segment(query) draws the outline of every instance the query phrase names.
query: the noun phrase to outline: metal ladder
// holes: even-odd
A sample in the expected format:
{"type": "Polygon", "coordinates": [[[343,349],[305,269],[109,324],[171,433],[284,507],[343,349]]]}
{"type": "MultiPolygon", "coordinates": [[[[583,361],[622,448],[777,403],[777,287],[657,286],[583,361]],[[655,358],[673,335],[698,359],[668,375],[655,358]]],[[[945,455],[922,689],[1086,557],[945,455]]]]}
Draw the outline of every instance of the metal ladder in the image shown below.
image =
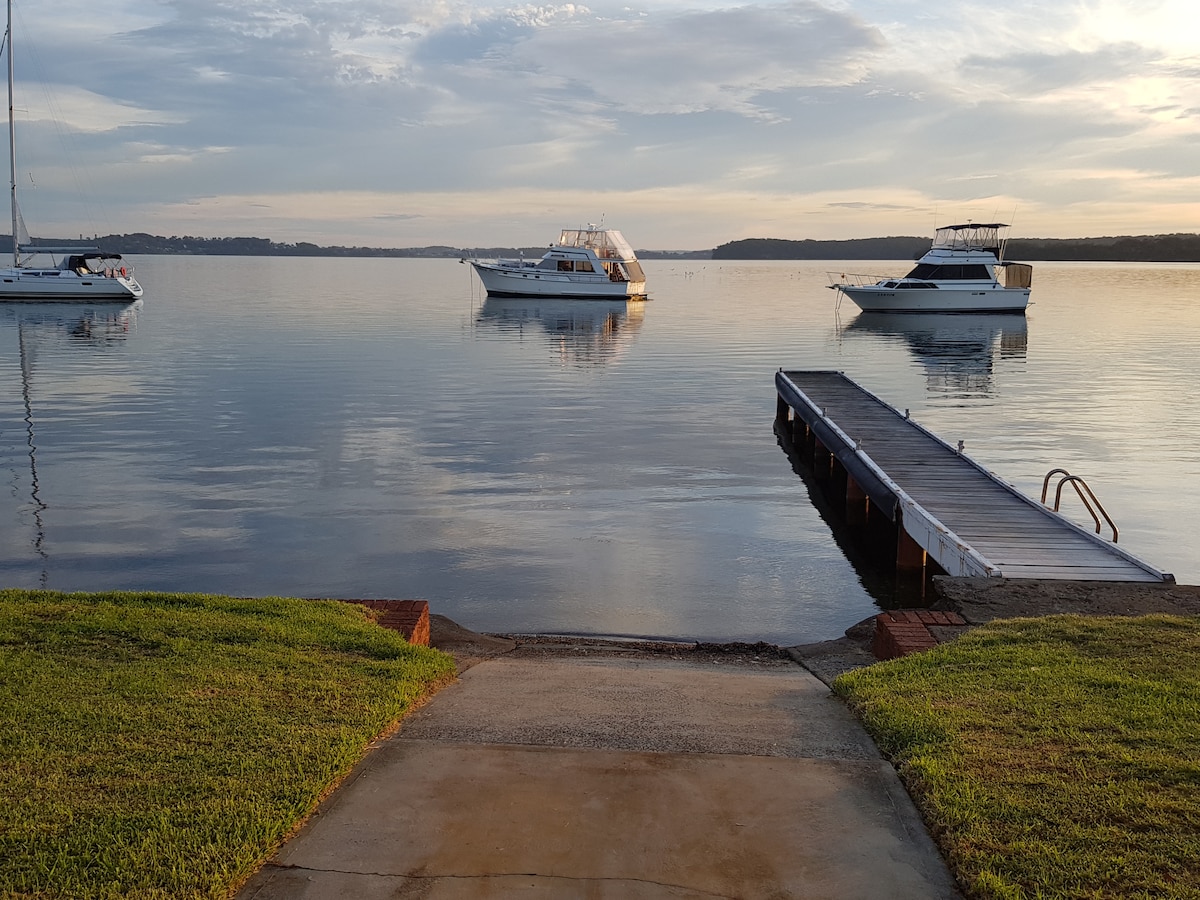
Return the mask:
{"type": "Polygon", "coordinates": [[[1100,534],[1102,529],[1101,516],[1112,531],[1112,543],[1118,543],[1118,529],[1091,489],[1081,477],[1073,475],[1063,468],[1054,468],[1044,478],[1041,499],[1042,504],[1048,506],[1047,497],[1050,480],[1054,475],[1061,475],[1056,487],[1053,511],[1059,512],[1063,486],[1068,483],[1072,486],[1094,521],[1096,534],[1100,534]]]}

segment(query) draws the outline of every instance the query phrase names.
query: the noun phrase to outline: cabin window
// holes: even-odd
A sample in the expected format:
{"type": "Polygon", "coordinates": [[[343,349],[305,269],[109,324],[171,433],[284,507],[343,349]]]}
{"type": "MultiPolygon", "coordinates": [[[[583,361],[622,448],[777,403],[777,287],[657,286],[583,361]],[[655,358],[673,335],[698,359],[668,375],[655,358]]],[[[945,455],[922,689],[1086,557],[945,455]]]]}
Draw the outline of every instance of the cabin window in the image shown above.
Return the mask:
{"type": "Polygon", "coordinates": [[[567,260],[559,260],[557,264],[557,271],[568,272],[572,271],[572,265],[571,261],[567,260]]]}
{"type": "Polygon", "coordinates": [[[961,265],[937,265],[925,263],[921,263],[908,273],[907,278],[930,280],[992,280],[987,266],[981,264],[961,265]]]}
{"type": "Polygon", "coordinates": [[[575,270],[578,272],[594,273],[594,269],[591,261],[577,261],[575,265],[575,270]]]}

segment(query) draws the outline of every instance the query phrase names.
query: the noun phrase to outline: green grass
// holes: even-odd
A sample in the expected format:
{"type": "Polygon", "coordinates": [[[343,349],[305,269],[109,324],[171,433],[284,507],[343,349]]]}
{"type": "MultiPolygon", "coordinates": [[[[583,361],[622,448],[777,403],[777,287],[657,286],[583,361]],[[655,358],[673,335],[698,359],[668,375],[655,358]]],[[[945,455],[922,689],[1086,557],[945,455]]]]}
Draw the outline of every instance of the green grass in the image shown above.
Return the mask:
{"type": "Polygon", "coordinates": [[[268,855],[360,758],[371,740],[393,726],[410,706],[453,675],[453,661],[440,652],[408,645],[399,634],[376,626],[365,609],[351,604],[274,598],[247,600],[213,596],[166,594],[77,594],[0,590],[0,898],[223,898],[268,855]]]}
{"type": "Polygon", "coordinates": [[[895,763],[962,886],[971,898],[1200,898],[1200,619],[1162,616],[1136,618],[1055,616],[995,622],[934,650],[845,674],[833,686],[859,713],[880,747],[895,763]]]}

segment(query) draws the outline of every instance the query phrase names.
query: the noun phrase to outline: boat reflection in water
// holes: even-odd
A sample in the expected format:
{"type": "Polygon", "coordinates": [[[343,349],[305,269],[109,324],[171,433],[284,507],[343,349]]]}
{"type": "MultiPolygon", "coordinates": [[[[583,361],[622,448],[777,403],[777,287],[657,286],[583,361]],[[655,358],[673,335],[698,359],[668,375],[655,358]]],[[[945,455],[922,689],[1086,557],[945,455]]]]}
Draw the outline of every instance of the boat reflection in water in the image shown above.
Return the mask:
{"type": "Polygon", "coordinates": [[[929,394],[957,397],[988,396],[994,392],[993,376],[996,359],[1024,359],[1027,348],[1027,319],[1023,313],[997,314],[918,313],[914,314],[862,312],[842,329],[845,337],[870,335],[904,342],[914,357],[925,369],[929,394]]]}
{"type": "MultiPolygon", "coordinates": [[[[42,496],[38,470],[36,420],[36,363],[41,349],[57,354],[57,344],[64,343],[69,348],[94,351],[104,345],[124,341],[135,328],[137,312],[143,304],[140,300],[123,306],[65,303],[40,304],[36,303],[0,305],[0,347],[9,348],[14,331],[20,370],[25,446],[22,451],[28,458],[30,484],[28,509],[32,527],[32,550],[43,562],[38,586],[47,586],[49,554],[46,545],[46,524],[44,514],[49,507],[42,496]]],[[[5,430],[1,420],[0,431],[5,430]]]]}
{"type": "Polygon", "coordinates": [[[0,307],[0,328],[14,328],[19,335],[39,341],[61,337],[76,345],[92,345],[123,340],[135,329],[137,316],[144,303],[139,300],[120,305],[110,304],[102,305],[87,303],[36,303],[6,304],[0,307]]]}
{"type": "Polygon", "coordinates": [[[621,356],[632,342],[643,321],[645,300],[587,300],[551,297],[505,298],[487,297],[479,310],[477,323],[525,337],[534,334],[545,337],[563,365],[598,366],[610,364],[621,356]]]}

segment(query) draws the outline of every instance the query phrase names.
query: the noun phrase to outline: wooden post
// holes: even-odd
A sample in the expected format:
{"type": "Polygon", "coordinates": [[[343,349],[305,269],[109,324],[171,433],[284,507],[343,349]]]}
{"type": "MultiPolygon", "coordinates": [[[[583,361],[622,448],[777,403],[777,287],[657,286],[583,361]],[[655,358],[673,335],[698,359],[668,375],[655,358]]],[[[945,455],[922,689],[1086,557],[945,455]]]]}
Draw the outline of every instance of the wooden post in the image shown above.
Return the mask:
{"type": "Polygon", "coordinates": [[[837,497],[845,495],[846,491],[846,483],[850,476],[848,472],[834,454],[830,455],[830,483],[828,488],[831,499],[836,501],[837,497]]]}
{"type": "Polygon", "coordinates": [[[846,482],[846,498],[845,515],[847,523],[852,526],[861,526],[866,525],[868,517],[869,498],[867,494],[848,472],[846,482]]]}
{"type": "Polygon", "coordinates": [[[922,576],[925,568],[926,552],[906,531],[902,522],[897,522],[897,529],[896,567],[898,573],[909,573],[922,576]]]}
{"type": "Polygon", "coordinates": [[[819,481],[825,481],[830,479],[833,456],[819,439],[813,438],[813,461],[812,465],[814,478],[819,481]]]}
{"type": "Polygon", "coordinates": [[[787,421],[791,410],[790,406],[782,395],[777,395],[776,421],[781,423],[787,421]]]}
{"type": "Polygon", "coordinates": [[[793,446],[797,448],[801,448],[805,446],[807,431],[807,424],[800,415],[793,415],[791,426],[790,436],[793,446]]]}

